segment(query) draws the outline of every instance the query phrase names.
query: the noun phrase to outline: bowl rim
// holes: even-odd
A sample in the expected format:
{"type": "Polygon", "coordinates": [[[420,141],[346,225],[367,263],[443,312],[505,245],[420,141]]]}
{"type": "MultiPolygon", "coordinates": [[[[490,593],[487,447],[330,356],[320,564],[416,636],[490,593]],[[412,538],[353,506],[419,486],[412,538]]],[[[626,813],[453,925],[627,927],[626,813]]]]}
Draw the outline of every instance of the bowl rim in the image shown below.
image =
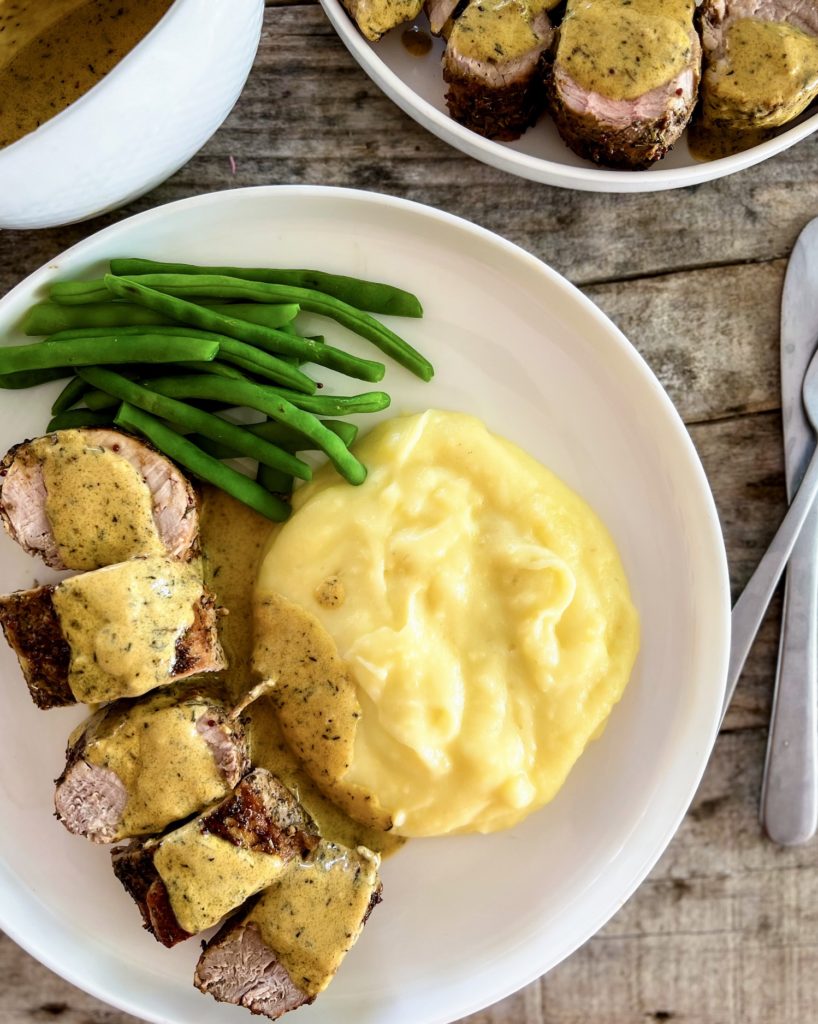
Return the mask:
{"type": "MultiPolygon", "coordinates": [[[[511,241],[467,219],[415,201],[357,189],[312,185],[266,185],[201,194],[156,207],[108,226],[84,238],[36,269],[0,299],[0,310],[7,301],[44,282],[64,260],[92,242],[116,235],[130,224],[160,221],[171,210],[216,204],[249,195],[262,198],[267,195],[346,199],[420,214],[491,242],[557,283],[608,336],[610,342],[641,377],[665,416],[689,477],[697,483],[700,516],[709,529],[697,541],[697,547],[706,549],[713,581],[717,583],[710,604],[715,614],[708,622],[708,636],[718,638],[719,650],[710,649],[714,712],[707,734],[699,737],[698,755],[687,785],[676,786],[680,797],[676,813],[668,816],[666,825],[633,859],[626,872],[629,883],[610,893],[598,915],[602,923],[578,927],[579,938],[572,934],[570,947],[548,963],[540,962],[496,982],[487,1003],[485,994],[473,996],[473,1004],[461,1006],[458,1013],[473,1013],[521,989],[549,971],[592,937],[634,893],[669,845],[688,810],[706,768],[719,731],[728,667],[730,632],[730,589],[726,554],[716,506],[701,461],[679,413],[645,359],[616,325],[578,288],[543,261],[511,241]]],[[[16,908],[36,909],[36,920],[43,925],[55,918],[50,906],[31,892],[6,862],[0,859],[0,888],[12,888],[11,904],[0,906],[0,923],[11,939],[58,975],[108,1004],[141,1018],[165,1024],[166,1016],[101,982],[75,970],[44,942],[42,928],[18,928],[16,908]]],[[[424,1024],[444,1024],[455,1019],[446,1010],[424,1016],[424,1024]]]]}
{"type": "Polygon", "coordinates": [[[75,100],[52,117],[43,122],[35,129],[22,136],[14,142],[0,149],[0,166],[4,161],[7,155],[19,153],[25,142],[37,143],[53,128],[59,128],[72,112],[76,114],[95,100],[103,85],[127,72],[128,68],[123,72],[123,66],[134,62],[130,60],[151,44],[154,36],[164,30],[166,22],[176,20],[182,7],[197,0],[171,0],[170,5],[153,26],[114,66],[111,70],[75,100]]]}
{"type": "Polygon", "coordinates": [[[372,43],[364,38],[339,0],[318,0],[327,16],[349,51],[373,82],[408,115],[444,142],[480,161],[508,173],[545,184],[582,191],[624,193],[659,191],[696,185],[746,169],[784,151],[818,130],[818,111],[788,128],[775,137],[739,153],[681,168],[662,167],[660,163],[647,170],[625,171],[592,166],[589,162],[581,166],[568,165],[528,154],[484,137],[458,123],[413,90],[381,58],[372,43]]]}

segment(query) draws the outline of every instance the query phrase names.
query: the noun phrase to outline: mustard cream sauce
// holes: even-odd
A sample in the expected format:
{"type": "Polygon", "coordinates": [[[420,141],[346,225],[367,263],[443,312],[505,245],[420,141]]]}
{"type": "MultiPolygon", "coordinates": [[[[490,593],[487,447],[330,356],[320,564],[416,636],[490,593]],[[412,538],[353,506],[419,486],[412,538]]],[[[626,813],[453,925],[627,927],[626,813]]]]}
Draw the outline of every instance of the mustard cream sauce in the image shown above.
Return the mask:
{"type": "Polygon", "coordinates": [[[192,934],[209,928],[251,896],[267,887],[281,875],[285,863],[280,856],[237,846],[213,834],[202,832],[199,821],[195,820],[164,837],[152,863],[166,886],[170,903],[179,925],[192,934]]]}
{"type": "Polygon", "coordinates": [[[119,837],[161,832],[171,823],[188,817],[207,805],[222,799],[230,790],[209,746],[197,728],[197,722],[208,706],[208,699],[200,694],[185,699],[177,687],[170,687],[136,703],[108,709],[98,726],[86,734],[83,758],[90,764],[113,771],[124,785],[128,795],[122,819],[118,826],[119,837]]]}
{"type": "Polygon", "coordinates": [[[0,0],[0,148],[17,141],[63,110],[94,86],[152,29],[171,5],[171,0],[70,0],[0,0]]]}
{"type": "Polygon", "coordinates": [[[473,0],[455,21],[451,30],[450,39],[460,55],[479,61],[495,63],[503,62],[525,54],[542,44],[542,38],[531,25],[537,15],[555,6],[553,0],[473,0]]]}
{"type": "Polygon", "coordinates": [[[68,678],[69,688],[79,702],[94,704],[129,696],[138,696],[168,681],[175,661],[177,640],[193,625],[194,605],[202,595],[201,569],[198,562],[184,563],[156,556],[132,560],[73,577],[57,585],[53,592],[53,603],[65,638],[71,650],[68,678]]]}
{"type": "MultiPolygon", "coordinates": [[[[280,528],[220,491],[206,486],[200,515],[205,582],[229,613],[219,620],[220,637],[230,664],[226,678],[233,699],[239,701],[257,679],[250,665],[254,640],[253,593],[259,559],[264,546],[280,528]]],[[[320,791],[283,737],[275,708],[268,698],[260,698],[244,711],[251,745],[251,760],[254,765],[268,769],[290,789],[317,824],[323,838],[352,847],[365,846],[386,856],[400,848],[404,840],[381,830],[373,829],[354,821],[320,791]]],[[[336,601],[341,599],[337,583],[324,591],[323,600],[336,601]]]]}
{"type": "Polygon", "coordinates": [[[690,60],[692,41],[694,0],[570,0],[560,28],[560,39],[557,59],[561,68],[582,88],[614,100],[633,100],[669,82],[683,70],[690,60]]]}
{"type": "Polygon", "coordinates": [[[88,444],[83,433],[76,431],[62,431],[38,439],[31,443],[31,454],[41,462],[46,495],[45,510],[57,547],[64,564],[87,570],[122,562],[137,555],[161,554],[165,550],[154,522],[151,493],[140,473],[128,460],[111,451],[88,444]]]}
{"type": "Polygon", "coordinates": [[[257,927],[264,942],[276,955],[296,984],[310,996],[317,996],[331,981],[344,957],[356,940],[373,894],[378,884],[379,858],[367,849],[351,850],[331,842],[322,842],[308,861],[290,863],[278,883],[263,894],[246,919],[257,927]]]}

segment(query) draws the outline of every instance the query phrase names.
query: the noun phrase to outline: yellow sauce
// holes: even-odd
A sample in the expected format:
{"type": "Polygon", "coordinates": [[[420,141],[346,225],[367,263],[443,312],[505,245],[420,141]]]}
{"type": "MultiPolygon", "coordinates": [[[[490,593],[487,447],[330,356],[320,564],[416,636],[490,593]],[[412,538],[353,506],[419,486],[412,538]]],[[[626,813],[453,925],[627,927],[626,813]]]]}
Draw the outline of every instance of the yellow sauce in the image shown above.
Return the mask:
{"type": "MultiPolygon", "coordinates": [[[[279,528],[221,491],[206,486],[202,502],[201,525],[205,582],[228,612],[219,622],[220,636],[230,667],[226,675],[233,699],[239,701],[254,682],[250,665],[253,643],[253,592],[260,553],[269,537],[279,528]]],[[[261,698],[247,708],[243,715],[248,721],[252,764],[270,770],[291,790],[317,824],[323,837],[350,847],[364,846],[387,855],[401,847],[403,840],[389,833],[369,828],[353,820],[322,794],[284,740],[275,710],[268,699],[261,698]]],[[[337,590],[328,596],[338,598],[337,590]]]]}
{"type": "Polygon", "coordinates": [[[117,838],[161,832],[171,823],[186,818],[227,795],[229,789],[210,748],[197,729],[197,721],[206,709],[207,699],[202,696],[186,700],[177,687],[160,691],[139,703],[108,711],[100,728],[87,736],[83,757],[88,763],[113,771],[124,784],[128,797],[122,818],[117,828],[117,838]]]}
{"type": "Polygon", "coordinates": [[[561,26],[557,60],[561,68],[582,88],[615,100],[633,100],[671,81],[688,65],[691,55],[694,0],[570,0],[561,26]]]}
{"type": "Polygon", "coordinates": [[[707,67],[703,80],[700,112],[690,136],[690,150],[698,159],[712,159],[742,151],[772,136],[774,129],[783,125],[801,113],[818,94],[818,39],[788,24],[746,18],[737,20],[726,29],[724,56],[707,67]]]}
{"type": "Polygon", "coordinates": [[[31,442],[32,454],[41,461],[46,492],[45,510],[63,563],[72,568],[86,570],[122,562],[137,555],[161,554],[164,550],[153,517],[151,493],[140,473],[128,460],[109,450],[88,445],[82,432],[62,431],[31,442]]]}
{"type": "Polygon", "coordinates": [[[598,734],[627,683],[638,647],[638,621],[619,556],[605,528],[585,503],[544,467],[469,416],[432,412],[382,423],[356,447],[370,474],[363,486],[352,489],[327,468],[294,495],[295,514],[273,538],[262,561],[258,581],[259,669],[278,681],[281,725],[318,785],[338,801],[346,791],[345,810],[367,822],[390,816],[397,832],[409,836],[504,829],[553,798],[590,739],[598,734]],[[343,583],[345,601],[329,608],[315,597],[331,577],[343,583]],[[286,613],[293,605],[303,610],[301,623],[286,613]],[[321,755],[309,761],[310,746],[321,755]]]}
{"type": "Polygon", "coordinates": [[[197,562],[183,563],[152,555],[66,579],[53,591],[53,603],[71,653],[68,677],[69,688],[79,702],[99,703],[127,696],[138,696],[168,681],[175,661],[177,640],[190,628],[194,619],[194,605],[202,593],[201,567],[197,562]]]}
{"type": "Polygon", "coordinates": [[[542,45],[544,39],[531,27],[535,16],[555,5],[551,0],[473,0],[453,25],[449,38],[459,54],[475,60],[499,63],[521,56],[542,45]]]}
{"type": "Polygon", "coordinates": [[[0,148],[17,141],[70,105],[103,78],[155,25],[171,5],[171,0],[50,0],[0,0],[0,148]]]}
{"type": "Polygon", "coordinates": [[[356,940],[373,894],[378,884],[379,858],[363,848],[355,851],[323,841],[309,860],[292,862],[277,883],[264,893],[244,921],[257,927],[264,942],[276,955],[295,983],[310,996],[316,996],[328,986],[344,957],[356,940]]]}
{"type": "Polygon", "coordinates": [[[153,859],[154,866],[165,885],[173,912],[179,924],[184,930],[194,934],[210,927],[250,897],[268,886],[281,874],[284,864],[280,856],[237,846],[215,835],[201,832],[199,821],[195,820],[164,837],[153,859]]]}
{"type": "Polygon", "coordinates": [[[365,37],[372,41],[376,41],[386,32],[395,27],[414,20],[421,12],[424,0],[343,0],[344,5],[365,37]]]}

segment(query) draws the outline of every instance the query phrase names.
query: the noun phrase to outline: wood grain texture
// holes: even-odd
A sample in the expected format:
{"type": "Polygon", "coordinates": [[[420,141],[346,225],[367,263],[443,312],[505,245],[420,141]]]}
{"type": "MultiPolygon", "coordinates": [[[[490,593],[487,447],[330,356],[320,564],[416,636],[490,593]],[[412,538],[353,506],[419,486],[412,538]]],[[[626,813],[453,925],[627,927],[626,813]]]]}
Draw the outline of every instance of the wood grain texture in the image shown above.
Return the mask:
{"type": "MultiPolygon", "coordinates": [[[[818,137],[737,176],[682,191],[629,196],[575,193],[524,182],[468,159],[425,132],[384,97],[355,64],[315,3],[268,0],[262,44],[244,95],[225,125],[192,161],[169,181],[128,208],[84,224],[41,232],[0,232],[0,293],[75,241],[136,211],[205,191],[268,183],[320,183],[372,189],[432,204],[497,231],[545,260],[584,289],[628,335],[659,377],[684,417],[711,483],[725,535],[734,593],[745,583],[782,516],[785,507],[778,390],[778,306],[786,256],[803,224],[818,213],[818,137]]],[[[601,933],[544,979],[469,1019],[469,1024],[633,1024],[669,1020],[691,1024],[805,1024],[818,1019],[818,876],[814,845],[785,851],[764,840],[756,819],[780,612],[775,603],[758,638],[699,792],[680,830],[647,881],[601,933]]],[[[0,1024],[62,1020],[67,1024],[124,1024],[132,1019],[75,990],[0,936],[0,1024]]]]}

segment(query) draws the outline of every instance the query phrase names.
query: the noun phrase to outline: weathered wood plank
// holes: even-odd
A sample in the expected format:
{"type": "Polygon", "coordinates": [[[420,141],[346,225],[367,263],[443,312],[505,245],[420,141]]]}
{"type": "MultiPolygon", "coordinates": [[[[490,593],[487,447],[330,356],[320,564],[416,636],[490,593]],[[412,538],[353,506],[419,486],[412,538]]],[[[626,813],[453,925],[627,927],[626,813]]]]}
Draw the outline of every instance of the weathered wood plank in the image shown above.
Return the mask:
{"type": "Polygon", "coordinates": [[[383,191],[439,206],[498,231],[541,257],[579,284],[665,273],[678,269],[782,258],[788,253],[801,226],[818,211],[818,136],[757,167],[723,180],[675,192],[626,196],[572,192],[518,180],[464,156],[421,129],[374,86],[345,49],[318,6],[269,6],[261,48],[245,92],[224,127],[184,169],[148,196],[121,211],[80,226],[39,233],[0,234],[0,270],[4,283],[12,283],[73,241],[129,213],[206,190],[267,183],[323,183],[383,191]],[[232,174],[230,155],[236,159],[236,174],[232,174]]]}

